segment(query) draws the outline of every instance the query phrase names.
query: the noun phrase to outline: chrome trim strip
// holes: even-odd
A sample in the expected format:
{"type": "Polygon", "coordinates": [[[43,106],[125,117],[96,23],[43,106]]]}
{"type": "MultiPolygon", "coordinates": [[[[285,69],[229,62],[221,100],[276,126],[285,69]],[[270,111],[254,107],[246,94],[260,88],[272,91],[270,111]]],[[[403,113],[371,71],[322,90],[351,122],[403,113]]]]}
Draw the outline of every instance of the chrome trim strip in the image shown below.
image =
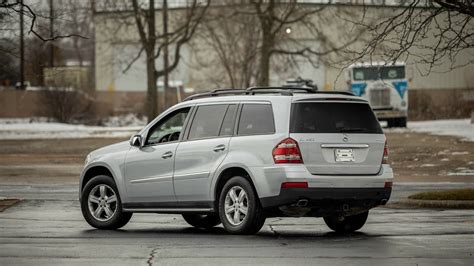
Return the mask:
{"type": "Polygon", "coordinates": [[[369,148],[369,145],[367,144],[321,144],[321,148],[369,148]]]}
{"type": "Polygon", "coordinates": [[[132,180],[129,182],[135,184],[139,183],[156,182],[168,181],[172,181],[172,176],[159,176],[157,177],[146,178],[140,179],[132,180]],[[165,179],[169,179],[170,180],[165,180],[165,179]]]}
{"type": "Polygon", "coordinates": [[[213,208],[123,208],[123,211],[128,212],[153,212],[172,213],[191,212],[214,212],[213,208]]]}
{"type": "Polygon", "coordinates": [[[210,172],[195,172],[197,173],[182,174],[178,175],[174,175],[174,179],[186,180],[187,179],[196,179],[195,177],[191,178],[186,178],[184,177],[193,176],[202,175],[206,175],[206,177],[202,177],[200,178],[205,178],[209,176],[210,172]]]}

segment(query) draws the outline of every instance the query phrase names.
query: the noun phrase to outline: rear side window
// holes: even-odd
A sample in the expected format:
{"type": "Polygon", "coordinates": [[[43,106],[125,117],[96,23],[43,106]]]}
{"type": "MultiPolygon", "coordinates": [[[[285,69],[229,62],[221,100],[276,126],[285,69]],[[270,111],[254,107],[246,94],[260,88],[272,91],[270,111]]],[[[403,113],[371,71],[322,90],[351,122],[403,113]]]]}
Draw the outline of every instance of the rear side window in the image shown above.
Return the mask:
{"type": "Polygon", "coordinates": [[[222,124],[220,131],[219,136],[229,136],[233,135],[234,127],[234,122],[235,116],[237,109],[237,105],[229,105],[223,121],[222,124]]]}
{"type": "Polygon", "coordinates": [[[333,102],[315,103],[294,103],[292,106],[290,133],[366,133],[381,134],[383,133],[379,123],[376,118],[369,105],[364,103],[339,103],[333,102]]]}
{"type": "Polygon", "coordinates": [[[196,112],[190,129],[188,138],[189,140],[205,138],[215,137],[219,135],[219,131],[225,114],[227,109],[228,105],[207,105],[205,106],[199,106],[196,112]]]}
{"type": "Polygon", "coordinates": [[[273,114],[272,106],[269,104],[243,104],[239,122],[238,131],[238,135],[250,135],[267,134],[271,134],[275,133],[274,119],[273,114]]]}

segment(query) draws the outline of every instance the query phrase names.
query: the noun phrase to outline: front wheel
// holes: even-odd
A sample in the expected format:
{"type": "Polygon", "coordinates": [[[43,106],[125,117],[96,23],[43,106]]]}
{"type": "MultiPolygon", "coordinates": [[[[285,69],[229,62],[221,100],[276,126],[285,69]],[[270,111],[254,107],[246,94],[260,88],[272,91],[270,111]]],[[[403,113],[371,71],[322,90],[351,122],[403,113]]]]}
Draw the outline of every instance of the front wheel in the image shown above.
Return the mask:
{"type": "Polygon", "coordinates": [[[339,216],[335,215],[333,216],[324,217],[324,221],[329,228],[338,233],[350,233],[358,230],[363,227],[367,219],[369,211],[367,211],[356,215],[348,216],[339,216]]]}
{"type": "Polygon", "coordinates": [[[248,180],[240,176],[236,176],[227,181],[220,194],[219,201],[219,215],[224,227],[229,233],[236,234],[255,234],[261,229],[265,222],[266,218],[264,214],[257,194],[248,180]]]}
{"type": "Polygon", "coordinates": [[[122,211],[122,206],[120,197],[115,183],[112,178],[108,176],[101,175],[93,178],[86,184],[81,194],[81,210],[86,221],[92,226],[99,229],[117,229],[122,227],[128,223],[132,216],[132,213],[122,211]]]}
{"type": "Polygon", "coordinates": [[[218,215],[209,215],[189,214],[183,214],[183,217],[186,222],[191,225],[198,228],[202,228],[209,229],[220,224],[221,223],[220,219],[218,215]]]}

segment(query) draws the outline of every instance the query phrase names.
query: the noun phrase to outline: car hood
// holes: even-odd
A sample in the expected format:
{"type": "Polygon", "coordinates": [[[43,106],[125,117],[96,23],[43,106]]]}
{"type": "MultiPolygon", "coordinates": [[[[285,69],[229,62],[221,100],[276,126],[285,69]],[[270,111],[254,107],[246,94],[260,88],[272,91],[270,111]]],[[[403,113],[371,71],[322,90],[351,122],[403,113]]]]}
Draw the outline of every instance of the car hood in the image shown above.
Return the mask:
{"type": "Polygon", "coordinates": [[[106,146],[95,150],[90,153],[89,152],[90,161],[92,161],[104,156],[109,155],[115,154],[116,153],[128,151],[130,147],[129,141],[123,141],[118,143],[117,143],[106,146]]]}

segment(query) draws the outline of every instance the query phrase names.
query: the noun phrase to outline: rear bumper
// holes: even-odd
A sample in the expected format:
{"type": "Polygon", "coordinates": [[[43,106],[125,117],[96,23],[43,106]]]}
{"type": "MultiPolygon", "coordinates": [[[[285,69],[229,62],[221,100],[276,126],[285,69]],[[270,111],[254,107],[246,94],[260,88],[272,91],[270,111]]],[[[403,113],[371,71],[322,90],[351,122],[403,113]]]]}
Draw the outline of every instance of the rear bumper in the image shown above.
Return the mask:
{"type": "Polygon", "coordinates": [[[361,208],[369,209],[379,205],[383,205],[389,200],[392,188],[383,188],[293,188],[281,189],[280,194],[276,196],[260,198],[261,203],[263,208],[272,208],[284,206],[296,206],[299,201],[304,200],[307,202],[303,207],[319,208],[323,210],[325,209],[329,209],[333,212],[344,209],[361,208]]]}

